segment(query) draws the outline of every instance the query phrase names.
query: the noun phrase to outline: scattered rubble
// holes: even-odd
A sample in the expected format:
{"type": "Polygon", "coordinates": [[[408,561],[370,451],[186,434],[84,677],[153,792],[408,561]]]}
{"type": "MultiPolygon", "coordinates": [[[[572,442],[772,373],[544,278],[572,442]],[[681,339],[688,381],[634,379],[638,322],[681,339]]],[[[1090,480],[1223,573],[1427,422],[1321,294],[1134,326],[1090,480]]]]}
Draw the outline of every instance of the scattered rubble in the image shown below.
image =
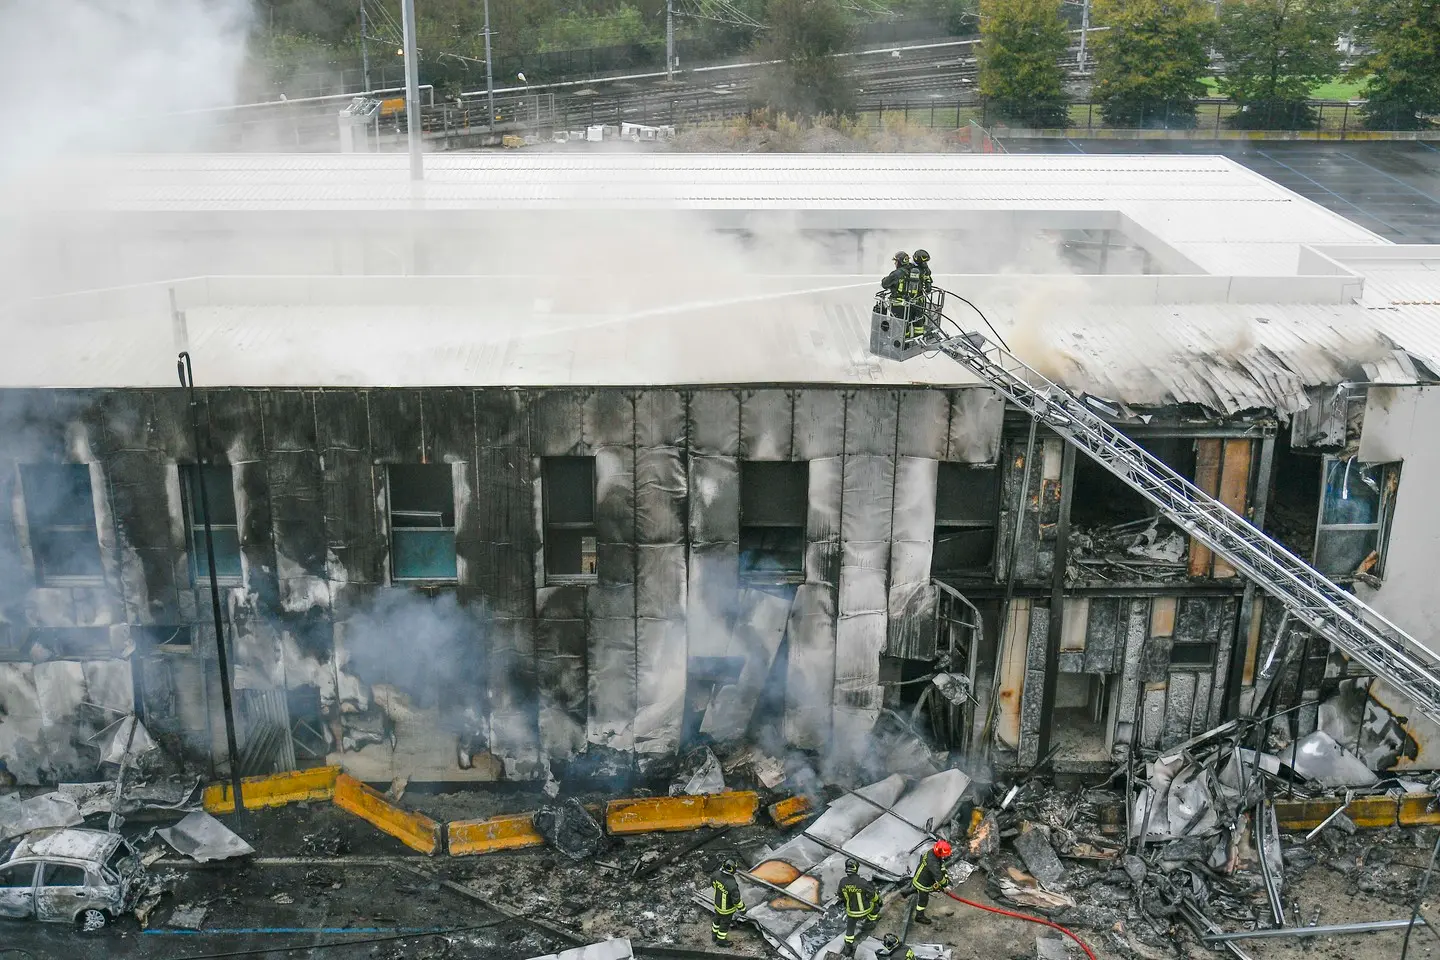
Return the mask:
{"type": "Polygon", "coordinates": [[[203,811],[196,811],[189,814],[173,827],[157,830],[156,834],[179,853],[202,863],[210,861],[250,855],[255,852],[252,847],[218,820],[203,811]]]}
{"type": "Polygon", "coordinates": [[[599,824],[579,800],[572,797],[568,798],[558,805],[546,805],[536,811],[532,818],[535,829],[541,834],[549,845],[572,860],[582,861],[595,856],[605,835],[599,824]]]}
{"type": "Polygon", "coordinates": [[[669,796],[689,795],[693,796],[720,793],[725,792],[726,786],[720,763],[713,752],[707,747],[702,747],[687,754],[681,761],[681,771],[669,788],[669,796]]]}

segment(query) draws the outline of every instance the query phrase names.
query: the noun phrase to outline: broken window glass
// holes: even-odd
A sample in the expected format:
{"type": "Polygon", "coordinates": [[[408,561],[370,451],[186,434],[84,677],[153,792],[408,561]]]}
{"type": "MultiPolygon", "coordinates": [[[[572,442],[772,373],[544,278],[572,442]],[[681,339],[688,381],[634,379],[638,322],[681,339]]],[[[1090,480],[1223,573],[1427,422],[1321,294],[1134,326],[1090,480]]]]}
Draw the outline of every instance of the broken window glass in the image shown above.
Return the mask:
{"type": "Polygon", "coordinates": [[[181,467],[183,487],[187,504],[186,512],[190,533],[192,574],[196,582],[209,578],[208,556],[206,546],[205,511],[200,493],[200,480],[204,483],[204,503],[209,506],[210,526],[218,578],[238,581],[243,576],[232,468],[227,465],[200,465],[188,464],[181,467]]]}
{"type": "Polygon", "coordinates": [[[740,466],[740,574],[763,579],[792,579],[803,574],[809,479],[808,462],[769,461],[743,461],[740,466]]]}
{"type": "Polygon", "coordinates": [[[1321,572],[1333,577],[1382,576],[1386,536],[1399,476],[1399,463],[1363,463],[1353,458],[1343,459],[1326,457],[1323,468],[1320,514],[1314,552],[1314,564],[1321,572]]]}
{"type": "Polygon", "coordinates": [[[941,462],[938,466],[932,572],[934,576],[986,574],[992,570],[999,502],[999,471],[993,466],[941,462]]]}
{"type": "Polygon", "coordinates": [[[1170,663],[1171,667],[1210,667],[1215,663],[1216,647],[1215,642],[1203,642],[1183,641],[1174,643],[1171,648],[1170,663]]]}
{"type": "Polygon", "coordinates": [[[452,467],[448,464],[429,465],[393,465],[388,468],[390,521],[392,541],[392,577],[396,580],[453,580],[457,578],[457,565],[455,549],[455,512],[452,467]]]}
{"type": "Polygon", "coordinates": [[[542,476],[545,532],[544,546],[546,572],[549,577],[593,577],[597,571],[597,553],[595,461],[594,457],[550,457],[544,459],[542,476]]]}
{"type": "Polygon", "coordinates": [[[59,465],[29,465],[22,468],[22,490],[26,505],[30,539],[37,574],[41,581],[49,583],[101,578],[102,574],[90,472],[89,467],[83,464],[59,465]]]}

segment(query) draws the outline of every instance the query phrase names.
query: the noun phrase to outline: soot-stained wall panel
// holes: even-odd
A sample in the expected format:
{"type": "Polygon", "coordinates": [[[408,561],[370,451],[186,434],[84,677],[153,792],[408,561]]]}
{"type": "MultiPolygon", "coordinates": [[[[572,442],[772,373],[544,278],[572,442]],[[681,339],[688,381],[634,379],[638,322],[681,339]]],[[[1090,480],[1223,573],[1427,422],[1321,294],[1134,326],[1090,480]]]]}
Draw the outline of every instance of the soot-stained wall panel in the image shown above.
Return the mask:
{"type": "Polygon", "coordinates": [[[588,695],[587,742],[622,751],[633,751],[635,746],[636,688],[637,653],[636,648],[635,588],[631,585],[591,586],[588,597],[588,695]]]}
{"type": "Polygon", "coordinates": [[[635,493],[637,538],[640,544],[681,544],[686,538],[687,482],[681,448],[676,447],[641,447],[636,451],[636,489],[635,493]]]}
{"type": "Polygon", "coordinates": [[[794,407],[793,459],[814,461],[818,459],[836,456],[843,452],[845,440],[847,394],[834,390],[819,390],[805,389],[797,392],[794,407]]]}
{"type": "Polygon", "coordinates": [[[688,414],[688,437],[691,456],[711,456],[738,457],[740,442],[740,396],[733,390],[694,390],[690,395],[688,414]]]}
{"type": "Polygon", "coordinates": [[[787,668],[786,713],[786,736],[793,745],[811,749],[825,749],[830,745],[834,694],[838,592],[841,575],[841,524],[844,457],[833,456],[810,461],[809,469],[805,569],[806,581],[798,586],[788,628],[790,639],[787,668]]]}
{"type": "Polygon", "coordinates": [[[687,672],[686,596],[687,592],[686,551],[683,543],[642,545],[637,548],[639,558],[636,591],[636,699],[635,748],[638,754],[653,756],[671,754],[678,748],[683,719],[687,672]]]}
{"type": "Polygon", "coordinates": [[[389,388],[369,391],[369,413],[372,456],[379,462],[417,464],[425,459],[426,445],[425,440],[426,428],[420,390],[389,388]]]}
{"type": "Polygon", "coordinates": [[[717,687],[705,711],[699,731],[721,743],[737,740],[745,734],[759,700],[785,632],[793,604],[793,594],[787,591],[784,595],[760,590],[744,589],[737,597],[733,629],[722,646],[710,655],[744,659],[741,671],[735,682],[717,687]]]}
{"type": "Polygon", "coordinates": [[[637,446],[641,448],[660,447],[684,448],[687,444],[687,414],[688,394],[677,390],[653,389],[634,393],[635,417],[635,437],[637,446]]]}
{"type": "Polygon", "coordinates": [[[588,694],[586,620],[586,587],[573,584],[541,588],[537,593],[536,641],[539,737],[544,756],[555,759],[569,759],[583,749],[586,741],[588,694]]]}
{"type": "Polygon", "coordinates": [[[731,620],[740,588],[738,572],[738,544],[734,542],[692,544],[689,558],[686,612],[688,653],[690,657],[721,657],[728,644],[731,620]]]}
{"type": "Polygon", "coordinates": [[[758,390],[741,392],[739,459],[773,461],[790,459],[793,450],[794,398],[792,392],[781,390],[758,390]]]}
{"type": "MultiPolygon", "coordinates": [[[[585,392],[568,390],[543,390],[530,395],[531,415],[533,428],[529,437],[533,456],[577,456],[590,454],[593,450],[584,435],[584,420],[583,411],[587,396],[585,392]]],[[[496,433],[495,424],[488,422],[487,409],[482,406],[480,412],[481,432],[496,433]]]]}
{"type": "Polygon", "coordinates": [[[952,391],[949,415],[949,448],[944,459],[956,462],[979,463],[991,463],[997,460],[1000,450],[1005,402],[999,394],[988,388],[967,388],[952,391]]]}
{"type": "Polygon", "coordinates": [[[1123,651],[1117,719],[1116,742],[1126,744],[1134,742],[1137,704],[1142,695],[1142,682],[1141,677],[1143,649],[1148,637],[1150,620],[1148,599],[1142,597],[1119,601],[1120,629],[1122,633],[1123,651]]]}
{"type": "Polygon", "coordinates": [[[896,447],[899,396],[894,390],[863,389],[849,392],[846,404],[844,452],[848,455],[875,456],[893,458],[896,447]]]}
{"type": "Polygon", "coordinates": [[[950,393],[938,390],[905,390],[899,392],[899,414],[897,452],[898,456],[938,460],[946,460],[949,444],[950,393]]]}
{"type": "Polygon", "coordinates": [[[932,558],[938,461],[934,459],[902,455],[895,463],[894,493],[890,537],[890,581],[888,610],[893,621],[900,616],[917,592],[929,583],[932,558]]]}
{"type": "Polygon", "coordinates": [[[422,453],[426,461],[440,463],[468,462],[473,460],[476,441],[474,391],[462,389],[445,388],[425,391],[421,394],[421,411],[423,430],[423,444],[422,453]]]}
{"type": "Polygon", "coordinates": [[[326,544],[320,471],[312,394],[301,391],[279,390],[265,394],[265,412],[269,493],[281,608],[286,613],[303,614],[314,608],[325,609],[330,604],[326,564],[326,544]]]}

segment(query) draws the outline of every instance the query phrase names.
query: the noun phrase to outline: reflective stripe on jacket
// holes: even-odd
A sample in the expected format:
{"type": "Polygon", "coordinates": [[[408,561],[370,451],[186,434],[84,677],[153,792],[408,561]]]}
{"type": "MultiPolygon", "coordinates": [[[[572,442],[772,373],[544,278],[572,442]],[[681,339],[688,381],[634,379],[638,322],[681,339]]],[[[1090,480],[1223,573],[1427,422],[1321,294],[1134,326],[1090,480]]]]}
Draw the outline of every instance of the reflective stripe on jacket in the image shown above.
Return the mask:
{"type": "Polygon", "coordinates": [[[867,916],[875,907],[877,896],[876,890],[871,882],[857,875],[848,875],[838,890],[845,905],[847,915],[851,917],[867,916]]]}
{"type": "Polygon", "coordinates": [[[714,905],[717,913],[723,915],[731,915],[744,908],[738,883],[733,876],[724,873],[715,875],[712,882],[714,893],[714,905]]]}

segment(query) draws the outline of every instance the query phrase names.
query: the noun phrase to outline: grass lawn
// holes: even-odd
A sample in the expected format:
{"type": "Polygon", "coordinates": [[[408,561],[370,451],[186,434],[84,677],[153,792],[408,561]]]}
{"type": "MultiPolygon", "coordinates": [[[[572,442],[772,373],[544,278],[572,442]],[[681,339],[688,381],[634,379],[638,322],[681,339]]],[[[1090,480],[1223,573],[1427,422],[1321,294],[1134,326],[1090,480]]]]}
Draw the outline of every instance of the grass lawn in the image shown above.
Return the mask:
{"type": "MultiPolygon", "coordinates": [[[[1315,86],[1310,92],[1311,99],[1328,100],[1352,100],[1360,98],[1364,81],[1349,81],[1334,77],[1331,81],[1315,86]]],[[[1219,96],[1218,81],[1216,77],[1205,77],[1203,81],[1210,96],[1219,96]]]]}

